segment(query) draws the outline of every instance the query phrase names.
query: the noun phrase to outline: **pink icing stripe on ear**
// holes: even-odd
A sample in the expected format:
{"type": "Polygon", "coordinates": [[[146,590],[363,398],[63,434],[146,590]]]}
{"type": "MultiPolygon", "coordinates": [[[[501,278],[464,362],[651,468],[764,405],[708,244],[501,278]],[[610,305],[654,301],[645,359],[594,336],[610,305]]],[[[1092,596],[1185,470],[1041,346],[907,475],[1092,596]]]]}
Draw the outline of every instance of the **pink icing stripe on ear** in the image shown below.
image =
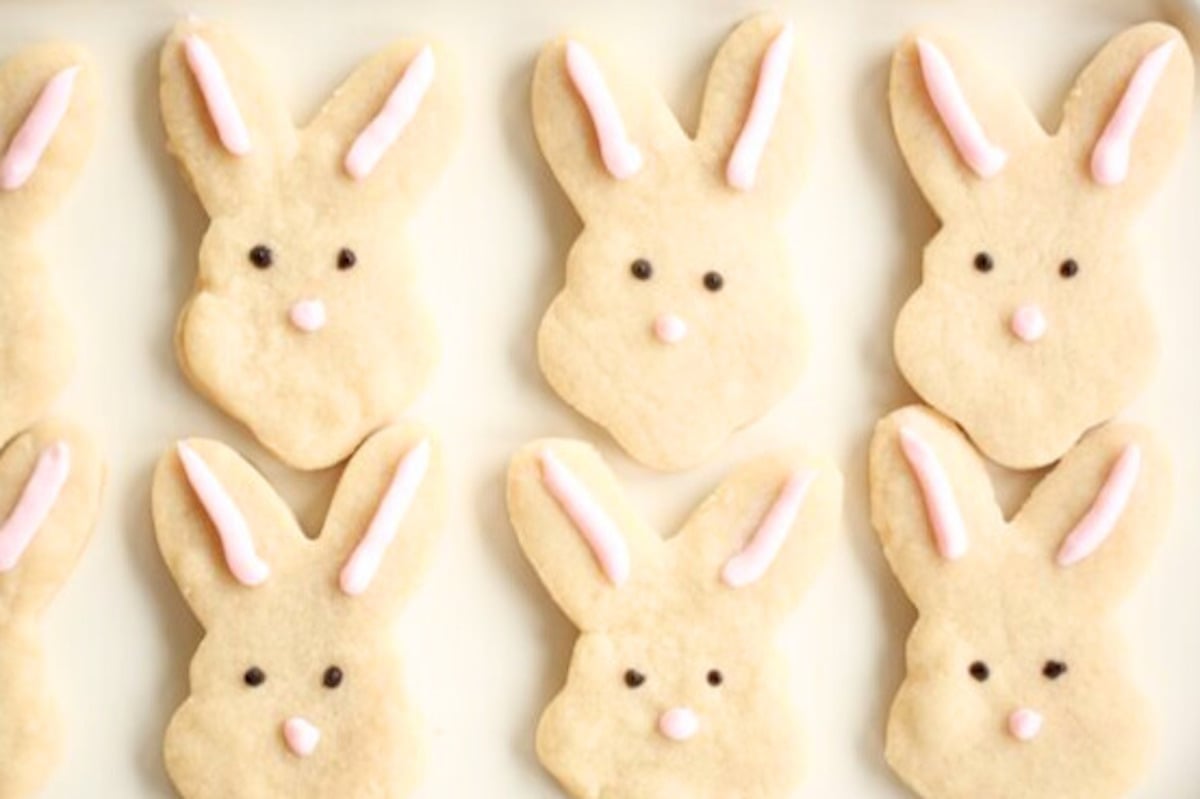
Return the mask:
{"type": "Polygon", "coordinates": [[[946,560],[954,561],[963,557],[968,549],[968,534],[950,482],[933,449],[912,429],[907,427],[899,429],[900,442],[903,453],[920,486],[926,509],[940,555],[946,560]]]}
{"type": "Polygon", "coordinates": [[[256,553],[249,525],[232,498],[200,455],[184,442],[178,442],[177,451],[188,481],[208,516],[216,528],[227,565],[232,575],[242,584],[248,587],[260,586],[269,577],[270,567],[256,553]]]}
{"type": "Polygon", "coordinates": [[[1136,444],[1129,444],[1123,451],[1109,473],[1103,486],[1088,511],[1067,536],[1057,555],[1057,565],[1064,567],[1075,565],[1093,554],[1109,537],[1127,506],[1139,476],[1141,464],[1141,450],[1136,444]]]}
{"type": "Polygon", "coordinates": [[[247,126],[239,110],[226,76],[217,57],[207,42],[196,34],[186,36],[184,43],[188,65],[197,81],[209,113],[222,144],[229,153],[235,156],[244,156],[251,151],[251,142],[247,126]]]}
{"type": "Polygon", "coordinates": [[[630,555],[623,536],[616,524],[598,504],[579,480],[548,448],[541,453],[542,479],[550,492],[584,538],[607,577],[618,588],[627,581],[630,575],[630,555]]]}
{"type": "Polygon", "coordinates": [[[1105,186],[1119,185],[1127,178],[1130,164],[1131,146],[1156,87],[1172,55],[1175,45],[1175,41],[1169,41],[1156,48],[1144,57],[1130,81],[1118,106],[1093,150],[1091,165],[1093,178],[1099,184],[1105,186]]]}
{"type": "Polygon", "coordinates": [[[35,171],[46,149],[68,111],[75,81],[79,68],[75,66],[63,69],[48,81],[23,124],[13,137],[0,165],[0,187],[7,191],[18,189],[26,183],[35,171]]]}
{"type": "Polygon", "coordinates": [[[643,160],[640,151],[629,139],[614,99],[595,60],[584,46],[574,41],[568,41],[566,45],[566,61],[569,77],[586,105],[598,138],[602,159],[608,172],[617,180],[625,180],[637,174],[643,166],[643,160]]]}
{"type": "Polygon", "coordinates": [[[415,116],[421,103],[433,82],[435,74],[435,61],[432,49],[426,46],[408,65],[385,102],[383,107],[354,141],[345,158],[344,168],[356,180],[362,180],[372,172],[391,146],[395,143],[415,116]]]}
{"type": "Polygon", "coordinates": [[[55,442],[41,453],[27,482],[15,506],[0,528],[0,573],[8,572],[15,568],[54,506],[70,474],[71,460],[69,446],[64,442],[55,442]]]}
{"type": "Polygon", "coordinates": [[[812,469],[794,473],[781,489],[777,497],[746,546],[726,563],[721,573],[722,581],[731,588],[740,588],[758,581],[764,575],[779,553],[803,505],[808,491],[817,474],[812,469]]]}
{"type": "Polygon", "coordinates": [[[388,548],[393,542],[401,524],[410,509],[428,470],[431,454],[431,446],[429,440],[422,440],[411,449],[400,462],[388,487],[378,506],[362,539],[345,564],[340,575],[340,589],[349,596],[359,596],[367,590],[378,572],[388,548]]]}
{"type": "Polygon", "coordinates": [[[726,171],[727,182],[733,187],[743,191],[752,189],[756,180],[758,168],[780,107],[792,52],[794,36],[793,26],[789,21],[772,42],[762,60],[756,90],[748,117],[731,154],[726,171]]]}
{"type": "Polygon", "coordinates": [[[918,38],[917,43],[924,83],[937,112],[963,161],[981,178],[990,178],[999,173],[1006,164],[1008,156],[1006,152],[989,141],[981,125],[964,96],[951,65],[942,52],[928,40],[918,38]]]}

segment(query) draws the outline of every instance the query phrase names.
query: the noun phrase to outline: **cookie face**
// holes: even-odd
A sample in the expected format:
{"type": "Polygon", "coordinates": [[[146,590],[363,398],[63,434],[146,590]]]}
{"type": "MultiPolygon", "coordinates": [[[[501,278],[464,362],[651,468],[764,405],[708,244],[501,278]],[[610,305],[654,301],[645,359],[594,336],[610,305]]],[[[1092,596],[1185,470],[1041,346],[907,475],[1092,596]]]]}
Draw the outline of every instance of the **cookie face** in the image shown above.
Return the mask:
{"type": "Polygon", "coordinates": [[[431,317],[417,294],[414,260],[402,226],[447,161],[461,127],[458,87],[451,59],[437,46],[413,40],[398,41],[361,65],[305,129],[298,129],[250,56],[229,32],[208,23],[185,22],[171,36],[162,54],[161,104],[170,147],[212,220],[201,246],[195,291],[180,317],[176,341],[181,366],[200,391],[254,432],[261,442],[289,464],[304,469],[322,468],[343,460],[372,431],[401,415],[428,381],[439,351],[431,317]]]}
{"type": "Polygon", "coordinates": [[[766,413],[797,381],[806,354],[805,327],[779,225],[797,188],[807,131],[792,27],[765,15],[742,24],[722,46],[711,71],[696,137],[686,134],[665,103],[596,46],[571,37],[550,44],[539,59],[533,83],[533,115],[538,144],[585,226],[566,259],[566,284],[545,315],[538,336],[539,361],[549,383],[569,404],[607,429],[632,456],[655,469],[682,469],[707,459],[732,432],[766,413]]]}
{"type": "Polygon", "coordinates": [[[57,205],[81,169],[96,135],[96,75],[85,52],[71,45],[54,43],[32,47],[6,60],[0,68],[0,242],[0,382],[6,387],[0,394],[0,442],[5,442],[43,416],[68,380],[75,359],[67,318],[57,303],[44,261],[32,242],[35,230],[57,205]]]}
{"type": "Polygon", "coordinates": [[[536,745],[541,760],[573,797],[611,796],[728,798],[789,796],[801,779],[803,735],[791,701],[786,664],[772,644],[778,625],[793,611],[831,543],[840,509],[841,476],[827,463],[786,456],[767,457],[743,467],[698,508],[679,534],[665,541],[632,511],[599,455],[585,444],[560,439],[533,442],[514,457],[509,473],[508,508],[521,545],[553,598],[580,630],[565,686],[542,716],[536,745]]]}
{"type": "Polygon", "coordinates": [[[920,796],[941,799],[1116,799],[1127,794],[1147,765],[1153,731],[1148,710],[1135,685],[1112,613],[1143,570],[1163,530],[1170,492],[1169,468],[1160,444],[1143,428],[1112,423],[1087,435],[1040,484],[1010,522],[1002,517],[983,460],[952,423],[932,411],[914,407],[895,412],[878,425],[871,451],[872,514],[890,565],[921,614],[908,642],[907,676],[893,705],[888,727],[887,758],[894,769],[920,796]]]}
{"type": "Polygon", "coordinates": [[[1064,108],[1061,126],[1049,136],[1016,93],[987,72],[964,46],[943,37],[923,34],[909,38],[897,51],[892,68],[890,100],[897,140],[917,182],[944,225],[924,251],[923,283],[901,311],[895,331],[895,353],[900,370],[924,400],[962,425],[986,456],[1010,468],[1034,468],[1057,461],[1087,430],[1126,407],[1148,380],[1157,356],[1157,336],[1141,283],[1142,265],[1130,233],[1139,211],[1160,184],[1183,143],[1191,114],[1193,67],[1187,45],[1176,31],[1159,23],[1133,27],[1110,42],[1081,75],[1064,108]]]}
{"type": "Polygon", "coordinates": [[[393,640],[395,621],[424,565],[441,522],[444,489],[438,452],[426,433],[413,427],[391,427],[372,436],[348,463],[319,538],[307,538],[283,503],[255,470],[230,449],[214,441],[189,440],[163,458],[154,479],[154,518],[159,544],[170,570],[207,633],[191,666],[191,695],[171,721],[165,741],[165,765],[177,789],[186,797],[399,797],[409,795],[423,772],[425,737],[415,710],[405,699],[401,664],[393,640]]]}
{"type": "Polygon", "coordinates": [[[62,751],[62,724],[45,675],[45,659],[37,626],[45,607],[70,574],[88,542],[95,521],[104,472],[94,446],[77,428],[52,420],[19,435],[0,454],[0,588],[0,748],[5,754],[0,776],[0,797],[31,797],[45,782],[62,751]]]}

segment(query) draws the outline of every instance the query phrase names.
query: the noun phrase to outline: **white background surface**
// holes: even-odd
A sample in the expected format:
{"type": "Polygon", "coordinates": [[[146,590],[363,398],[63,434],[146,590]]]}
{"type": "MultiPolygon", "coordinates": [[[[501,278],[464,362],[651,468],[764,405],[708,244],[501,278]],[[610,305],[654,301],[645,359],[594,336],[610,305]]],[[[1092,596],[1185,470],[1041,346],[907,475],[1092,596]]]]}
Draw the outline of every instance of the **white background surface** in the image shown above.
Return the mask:
{"type": "MultiPolygon", "coordinates": [[[[75,319],[82,361],[74,384],[58,409],[84,421],[103,442],[111,472],[102,515],[91,549],[45,621],[54,677],[69,721],[68,754],[45,794],[54,798],[172,796],[160,762],[161,731],[186,693],[187,664],[200,634],[159,559],[149,521],[149,479],[157,458],[175,438],[197,433],[231,441],[271,477],[311,530],[320,524],[336,472],[302,476],[286,471],[188,387],[175,364],[171,343],[175,316],[190,287],[204,216],[164,152],[157,107],[157,49],[174,21],[189,10],[228,21],[252,42],[299,120],[307,118],[356,63],[395,36],[419,33],[442,38],[460,56],[469,109],[466,134],[451,169],[411,228],[425,261],[425,290],[442,328],[445,354],[437,379],[413,415],[434,425],[444,437],[450,469],[451,513],[438,560],[404,622],[411,685],[434,730],[433,760],[420,797],[556,797],[561,793],[534,759],[535,720],[561,683],[574,631],[549,601],[516,547],[502,501],[508,454],[531,437],[574,434],[598,442],[650,520],[669,531],[736,462],[776,445],[801,443],[834,454],[847,474],[846,533],[788,633],[811,740],[811,767],[802,797],[885,799],[908,796],[881,760],[884,713],[901,676],[902,643],[913,614],[887,571],[866,518],[865,451],[872,424],[884,411],[912,399],[893,368],[889,345],[894,314],[918,280],[919,250],[936,226],[896,153],[885,106],[889,51],[907,28],[931,22],[972,42],[1016,82],[1045,122],[1056,125],[1060,101],[1077,72],[1109,35],[1160,12],[1157,4],[1135,0],[788,1],[810,64],[811,104],[818,128],[811,173],[790,231],[815,339],[811,366],[797,390],[765,420],[734,438],[717,462],[683,475],[655,475],[631,462],[548,390],[533,361],[535,326],[562,279],[562,262],[579,224],[534,148],[527,97],[533,60],[545,39],[574,27],[620,46],[692,129],[710,59],[734,23],[760,6],[739,0],[426,2],[0,2],[0,56],[26,43],[61,36],[91,48],[101,70],[105,112],[98,147],[76,190],[42,236],[60,292],[75,319]]],[[[1200,290],[1200,134],[1195,130],[1182,164],[1142,226],[1147,282],[1158,306],[1166,358],[1150,390],[1126,416],[1151,422],[1171,437],[1178,469],[1178,501],[1168,541],[1129,611],[1145,689],[1162,715],[1161,755],[1136,797],[1182,799],[1200,795],[1200,696],[1197,568],[1200,564],[1200,379],[1196,378],[1200,290]]],[[[1000,494],[1010,509],[1028,487],[1028,478],[1005,479],[1000,494]]]]}

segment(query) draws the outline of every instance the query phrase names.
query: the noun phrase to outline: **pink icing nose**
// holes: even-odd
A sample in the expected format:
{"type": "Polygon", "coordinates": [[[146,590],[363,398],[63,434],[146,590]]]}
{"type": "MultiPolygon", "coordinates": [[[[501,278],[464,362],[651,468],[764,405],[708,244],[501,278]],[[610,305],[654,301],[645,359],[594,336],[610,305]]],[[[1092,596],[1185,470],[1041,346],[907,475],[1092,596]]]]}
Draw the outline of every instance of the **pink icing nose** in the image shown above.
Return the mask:
{"type": "Polygon", "coordinates": [[[304,300],[294,303],[289,312],[289,319],[296,328],[304,332],[316,332],[325,326],[327,320],[325,307],[323,301],[315,300],[304,300]]]}
{"type": "Polygon", "coordinates": [[[663,713],[659,720],[658,727],[662,735],[671,740],[681,742],[691,739],[699,730],[699,719],[695,712],[688,708],[674,708],[663,713]]]}
{"type": "Polygon", "coordinates": [[[673,314],[668,313],[659,315],[655,320],[653,325],[654,333],[661,342],[668,344],[675,344],[682,340],[688,333],[687,323],[681,318],[673,314]]]}
{"type": "Polygon", "coordinates": [[[1036,342],[1045,335],[1047,328],[1047,320],[1039,306],[1032,304],[1025,304],[1016,309],[1010,321],[1010,326],[1014,335],[1022,341],[1028,343],[1036,342]]]}
{"type": "Polygon", "coordinates": [[[283,731],[286,742],[290,750],[298,757],[308,757],[313,754],[321,738],[321,732],[314,724],[301,717],[294,717],[284,722],[283,731]]]}
{"type": "Polygon", "coordinates": [[[1041,732],[1044,722],[1044,717],[1034,710],[1022,708],[1012,713],[1009,718],[1008,723],[1010,734],[1019,741],[1026,742],[1032,741],[1041,732]]]}

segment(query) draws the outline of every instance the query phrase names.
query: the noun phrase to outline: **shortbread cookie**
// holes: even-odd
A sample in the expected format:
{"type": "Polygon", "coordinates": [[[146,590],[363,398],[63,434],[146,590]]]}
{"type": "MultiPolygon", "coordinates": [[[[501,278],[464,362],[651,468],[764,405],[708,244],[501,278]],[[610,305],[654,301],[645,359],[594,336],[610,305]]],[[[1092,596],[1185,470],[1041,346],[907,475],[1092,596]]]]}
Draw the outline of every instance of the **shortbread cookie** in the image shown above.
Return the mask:
{"type": "Polygon", "coordinates": [[[1119,799],[1126,796],[1146,766],[1153,733],[1144,701],[1135,688],[1113,613],[1143,570],[1163,533],[1170,492],[1169,464],[1159,442],[1143,427],[1112,423],[1088,434],[1039,485],[1010,522],[998,508],[984,462],[953,423],[922,407],[898,411],[879,423],[870,452],[872,515],[889,563],[920,614],[907,644],[907,676],[892,707],[887,734],[886,758],[904,781],[924,799],[1119,799]]]}
{"type": "Polygon", "coordinates": [[[438,451],[425,432],[412,427],[392,427],[373,435],[347,464],[319,538],[308,539],[289,510],[260,475],[234,451],[216,441],[193,439],[181,443],[158,464],[153,491],[154,520],[160,549],[183,594],[206,631],[190,670],[191,695],[170,722],[165,741],[165,764],[176,787],[186,799],[301,799],[407,797],[423,773],[424,728],[406,697],[393,625],[424,568],[442,519],[444,486],[438,451]]]}
{"type": "Polygon", "coordinates": [[[1114,417],[1145,385],[1156,361],[1158,338],[1141,284],[1142,264],[1131,238],[1131,226],[1184,145],[1192,108],[1193,66],[1188,47],[1176,30],[1158,23],[1131,28],[1111,41],[1084,72],[1069,95],[1058,132],[1048,135],[1015,91],[980,67],[965,46],[929,33],[911,37],[897,50],[892,69],[890,97],[895,134],[914,177],[944,225],[925,250],[922,285],[902,309],[895,331],[895,353],[901,371],[924,400],[960,423],[986,456],[1010,468],[1040,467],[1059,459],[1088,428],[1114,417]]]}
{"type": "Polygon", "coordinates": [[[180,316],[176,342],[180,363],[196,388],[249,429],[288,464],[305,470],[325,467],[343,460],[374,430],[398,418],[427,382],[439,351],[432,320],[416,290],[413,257],[404,231],[405,223],[446,162],[459,136],[461,111],[458,85],[451,60],[438,46],[415,40],[399,41],[365,62],[337,91],[308,127],[297,131],[279,95],[266,82],[258,65],[230,33],[213,24],[189,20],[174,30],[161,56],[161,105],[170,147],[212,220],[201,246],[195,291],[180,316]]]}
{"type": "Polygon", "coordinates": [[[599,47],[572,36],[548,45],[537,64],[532,90],[534,127],[543,153],[585,225],[566,259],[566,284],[545,315],[538,336],[539,361],[549,383],[570,405],[608,430],[633,457],[655,469],[683,469],[708,459],[732,432],[760,417],[795,385],[807,351],[805,328],[780,225],[799,184],[802,156],[808,149],[804,88],[791,25],[763,15],[741,25],[722,46],[710,73],[696,138],[682,129],[664,101],[599,47]]]}
{"type": "Polygon", "coordinates": [[[0,798],[21,799],[35,795],[59,759],[62,748],[62,724],[45,675],[45,662],[37,624],[46,606],[70,574],[86,546],[95,524],[104,472],[94,445],[80,430],[61,422],[50,420],[15,438],[0,454],[0,578],[0,754],[0,798]]]}
{"type": "Polygon", "coordinates": [[[32,47],[5,61],[0,68],[0,260],[0,404],[0,444],[43,417],[68,380],[74,366],[74,348],[67,317],[56,301],[46,267],[33,241],[35,230],[51,213],[80,172],[94,141],[97,122],[96,76],[87,54],[72,45],[53,43],[32,47]]]}
{"type": "Polygon", "coordinates": [[[598,453],[585,443],[545,439],[528,445],[512,460],[508,484],[509,511],[523,549],[557,604],[580,630],[565,686],[543,716],[536,736],[541,760],[574,798],[633,797],[640,799],[781,799],[792,796],[803,772],[803,734],[793,706],[787,664],[772,644],[779,625],[793,611],[824,558],[839,525],[842,476],[826,461],[782,455],[761,458],[740,469],[698,508],[677,535],[665,541],[632,510],[598,453]]]}

